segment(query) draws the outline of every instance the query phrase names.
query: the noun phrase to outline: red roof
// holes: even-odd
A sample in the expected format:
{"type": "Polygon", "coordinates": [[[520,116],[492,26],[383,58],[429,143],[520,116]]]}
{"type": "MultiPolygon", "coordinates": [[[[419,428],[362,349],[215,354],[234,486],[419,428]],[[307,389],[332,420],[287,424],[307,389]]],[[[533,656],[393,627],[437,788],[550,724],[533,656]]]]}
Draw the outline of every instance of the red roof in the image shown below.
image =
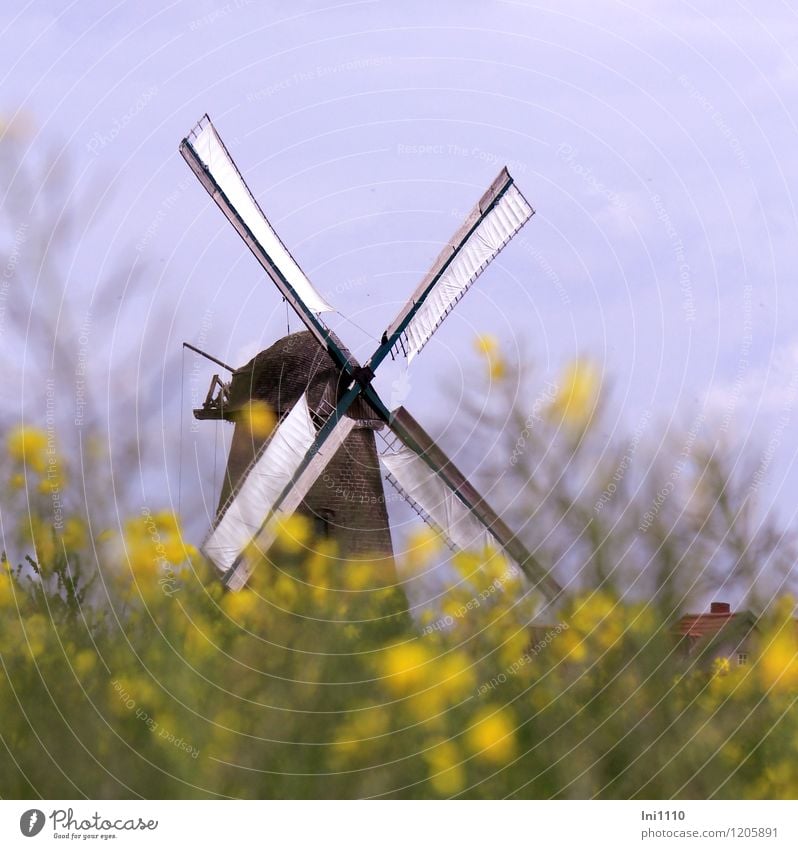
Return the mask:
{"type": "Polygon", "coordinates": [[[695,615],[687,615],[682,617],[677,624],[676,633],[682,636],[703,637],[714,635],[728,624],[736,619],[747,618],[748,614],[732,613],[707,613],[695,615]]]}

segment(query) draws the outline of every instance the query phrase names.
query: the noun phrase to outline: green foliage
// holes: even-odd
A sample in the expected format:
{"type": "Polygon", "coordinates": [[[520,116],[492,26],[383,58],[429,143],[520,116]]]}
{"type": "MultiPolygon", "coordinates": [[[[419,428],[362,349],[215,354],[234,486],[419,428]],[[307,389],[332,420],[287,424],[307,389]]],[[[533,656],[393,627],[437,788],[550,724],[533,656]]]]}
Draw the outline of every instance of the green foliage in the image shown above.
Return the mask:
{"type": "MultiPolygon", "coordinates": [[[[50,461],[51,443],[39,430],[16,430],[9,436],[3,526],[11,554],[0,573],[0,794],[4,797],[284,797],[793,798],[798,792],[798,715],[793,708],[798,688],[793,602],[785,597],[758,625],[760,650],[746,667],[692,665],[672,632],[680,585],[691,581],[690,550],[714,551],[716,533],[749,554],[756,549],[740,522],[734,487],[715,458],[680,473],[680,487],[651,521],[637,550],[655,576],[656,592],[622,593],[624,571],[616,569],[651,503],[650,494],[621,493],[621,485],[595,510],[608,479],[602,462],[574,494],[572,475],[546,482],[542,424],[526,441],[515,465],[529,485],[530,514],[563,527],[535,552],[563,578],[563,551],[581,550],[584,588],[567,591],[558,607],[541,608],[541,598],[493,551],[457,554],[447,590],[432,608],[413,611],[384,564],[341,561],[328,541],[313,540],[307,523],[297,515],[283,525],[269,558],[259,557],[249,588],[239,593],[225,593],[196,550],[184,541],[176,516],[142,510],[115,530],[99,531],[71,511],[66,463],[50,461]]],[[[590,443],[597,408],[593,374],[574,367],[546,407],[546,427],[563,428],[572,472],[590,443]]],[[[403,578],[419,583],[441,557],[440,540],[426,532],[412,540],[398,569],[403,578]]],[[[492,379],[505,378],[494,347],[484,342],[492,379]]]]}
{"type": "MultiPolygon", "coordinates": [[[[0,792],[4,797],[423,797],[669,798],[794,796],[798,788],[796,761],[798,674],[790,603],[783,603],[766,626],[762,659],[741,671],[703,672],[686,667],[660,607],[626,602],[608,590],[589,592],[565,601],[556,620],[531,630],[527,624],[539,600],[495,555],[457,555],[457,577],[437,611],[415,622],[401,593],[386,584],[379,565],[343,563],[296,518],[283,527],[277,549],[259,563],[250,589],[226,594],[182,536],[174,516],[144,512],[118,534],[105,532],[93,541],[75,530],[33,544],[35,566],[5,567],[0,578],[1,733],[0,792]],[[99,566],[89,593],[79,565],[95,553],[99,566]]],[[[407,568],[420,574],[435,560],[438,542],[427,537],[415,541],[407,568]]]]}

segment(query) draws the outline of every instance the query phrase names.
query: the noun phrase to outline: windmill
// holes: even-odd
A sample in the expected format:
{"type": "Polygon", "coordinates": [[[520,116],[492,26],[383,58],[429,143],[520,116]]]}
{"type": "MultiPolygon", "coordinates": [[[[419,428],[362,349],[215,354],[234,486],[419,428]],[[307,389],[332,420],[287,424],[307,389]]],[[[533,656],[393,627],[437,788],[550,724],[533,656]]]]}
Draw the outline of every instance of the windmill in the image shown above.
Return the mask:
{"type": "MultiPolygon", "coordinates": [[[[255,566],[245,552],[253,541],[259,551],[266,552],[275,540],[280,520],[295,512],[354,428],[356,419],[347,414],[354,404],[366,408],[389,432],[388,448],[379,456],[389,480],[427,521],[440,530],[453,548],[470,549],[496,544],[550,602],[560,594],[561,588],[404,407],[389,411],[372,385],[376,370],[389,355],[401,354],[412,361],[470,286],[534,213],[504,167],[444,249],[401,311],[382,334],[379,345],[364,365],[358,365],[319,316],[332,309],[312,285],[271,226],[245,182],[209,117],[205,115],[180,144],[181,155],[306,327],[309,335],[337,368],[339,390],[321,414],[309,407],[307,393],[295,401],[240,475],[221,507],[201,550],[218,568],[222,581],[230,590],[242,589],[255,566]]],[[[224,406],[231,390],[219,380],[215,397],[213,383],[206,402],[209,417],[224,406]]]]}

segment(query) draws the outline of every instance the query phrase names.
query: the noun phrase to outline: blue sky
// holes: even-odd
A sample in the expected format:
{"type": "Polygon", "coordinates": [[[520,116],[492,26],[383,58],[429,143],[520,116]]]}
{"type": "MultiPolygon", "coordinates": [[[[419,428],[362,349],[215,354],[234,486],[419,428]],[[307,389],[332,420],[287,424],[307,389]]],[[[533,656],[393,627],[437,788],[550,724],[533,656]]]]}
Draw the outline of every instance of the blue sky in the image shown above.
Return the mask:
{"type": "MultiPolygon", "coordinates": [[[[96,204],[77,233],[69,268],[70,299],[83,305],[116,260],[141,267],[148,282],[121,319],[94,323],[92,361],[98,386],[112,373],[136,386],[142,370],[176,353],[185,338],[238,365],[286,331],[285,307],[177,153],[178,142],[205,111],[209,112],[268,216],[315,284],[353,324],[334,317],[331,324],[362,359],[478,197],[505,162],[538,214],[456,309],[411,369],[408,405],[431,430],[454,412],[435,405],[441,382],[465,389],[477,363],[471,344],[475,333],[495,333],[512,358],[521,347],[547,376],[577,355],[598,361],[612,387],[610,425],[630,430],[645,412],[686,422],[704,409],[712,422],[725,420],[736,451],[755,458],[777,437],[777,457],[769,467],[766,495],[790,520],[798,484],[794,460],[798,444],[789,386],[798,373],[795,282],[798,251],[793,190],[797,175],[798,13],[786,3],[578,2],[219,2],[12,2],[0,9],[0,109],[7,120],[20,113],[34,121],[31,154],[48,139],[72,161],[76,191],[96,204]]],[[[172,407],[139,426],[166,447],[178,426],[172,407]]],[[[160,388],[165,401],[179,394],[179,373],[166,370],[160,388]]],[[[208,435],[191,435],[188,453],[209,455],[208,435]]],[[[379,378],[387,396],[397,367],[379,378]]],[[[165,448],[172,473],[176,458],[165,448]]]]}

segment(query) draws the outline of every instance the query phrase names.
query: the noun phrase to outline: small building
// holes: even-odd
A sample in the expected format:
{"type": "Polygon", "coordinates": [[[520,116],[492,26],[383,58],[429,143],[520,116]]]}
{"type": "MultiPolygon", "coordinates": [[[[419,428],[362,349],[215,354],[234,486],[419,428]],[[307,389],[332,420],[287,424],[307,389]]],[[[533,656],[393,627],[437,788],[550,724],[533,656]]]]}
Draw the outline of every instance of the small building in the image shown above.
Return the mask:
{"type": "Polygon", "coordinates": [[[731,668],[748,665],[753,659],[758,634],[757,619],[750,611],[732,612],[730,604],[725,602],[712,602],[709,612],[684,616],[678,621],[675,630],[684,659],[690,664],[709,671],[717,660],[727,660],[731,668]]]}

